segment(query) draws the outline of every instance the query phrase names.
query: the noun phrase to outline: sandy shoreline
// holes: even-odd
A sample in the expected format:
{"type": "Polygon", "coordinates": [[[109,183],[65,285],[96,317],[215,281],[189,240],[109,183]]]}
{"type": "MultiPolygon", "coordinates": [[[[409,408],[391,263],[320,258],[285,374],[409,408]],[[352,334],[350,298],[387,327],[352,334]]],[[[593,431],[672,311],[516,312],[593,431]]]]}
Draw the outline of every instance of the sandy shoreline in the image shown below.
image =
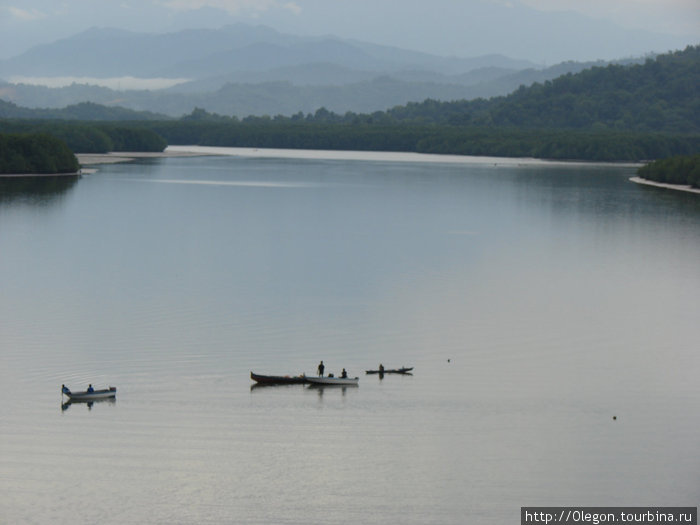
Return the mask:
{"type": "Polygon", "coordinates": [[[640,167],[642,163],[622,162],[604,162],[561,160],[551,160],[528,157],[500,157],[408,152],[356,150],[333,150],[233,147],[185,146],[174,145],[167,148],[167,152],[187,154],[193,156],[197,154],[206,155],[231,156],[250,158],[275,158],[309,160],[384,161],[388,162],[468,164],[475,165],[533,167],[577,167],[582,165],[603,167],[640,167]]]}
{"type": "MultiPolygon", "coordinates": [[[[96,173],[96,169],[87,167],[105,164],[125,163],[141,159],[210,156],[233,156],[259,158],[321,159],[334,160],[370,160],[472,164],[485,164],[493,166],[546,167],[574,167],[582,165],[605,167],[609,166],[624,167],[636,167],[642,164],[628,163],[563,161],[524,158],[491,157],[395,152],[329,150],[305,150],[266,148],[228,148],[193,146],[170,146],[161,152],[119,152],[97,153],[77,153],[76,156],[82,168],[78,173],[54,174],[0,174],[0,177],[72,176],[96,173]]],[[[680,187],[672,187],[689,191],[697,191],[690,188],[680,187]]],[[[656,185],[653,183],[645,181],[638,183],[656,185]]],[[[629,180],[638,182],[636,177],[629,180]]]]}
{"type": "Polygon", "coordinates": [[[175,151],[167,149],[165,151],[159,152],[111,152],[103,154],[85,153],[78,153],[76,156],[81,166],[129,162],[137,159],[154,158],[179,157],[191,157],[208,155],[204,153],[185,151],[175,151]]]}
{"type": "Polygon", "coordinates": [[[633,177],[628,180],[634,183],[667,189],[687,192],[691,193],[700,194],[700,189],[692,187],[688,185],[681,185],[662,183],[656,182],[638,177],[633,177]]]}
{"type": "Polygon", "coordinates": [[[96,169],[87,168],[84,166],[95,166],[103,164],[109,164],[129,162],[139,159],[150,158],[183,157],[190,157],[212,155],[209,153],[195,152],[182,150],[182,151],[166,150],[162,152],[111,152],[102,154],[94,153],[79,153],[75,154],[78,161],[82,168],[78,172],[66,173],[44,173],[0,174],[0,178],[42,177],[54,177],[73,176],[73,177],[95,173],[96,169]]]}

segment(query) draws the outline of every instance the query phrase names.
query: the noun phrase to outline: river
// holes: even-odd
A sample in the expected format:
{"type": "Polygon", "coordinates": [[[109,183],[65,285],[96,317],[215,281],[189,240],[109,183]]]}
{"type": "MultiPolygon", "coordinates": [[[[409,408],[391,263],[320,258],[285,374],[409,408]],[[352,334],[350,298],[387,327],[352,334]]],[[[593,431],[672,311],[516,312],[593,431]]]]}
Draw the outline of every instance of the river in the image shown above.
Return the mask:
{"type": "Polygon", "coordinates": [[[517,523],[521,506],[697,506],[700,492],[700,322],[700,199],[695,195],[633,185],[631,166],[550,163],[525,159],[440,158],[417,155],[206,149],[207,156],[152,159],[103,166],[79,179],[0,185],[0,439],[0,523],[149,523],[332,524],[400,522],[406,524],[517,523]],[[317,389],[302,385],[254,388],[249,374],[313,374],[322,358],[328,371],[360,377],[359,387],[317,389]],[[64,404],[61,383],[80,391],[88,385],[118,387],[116,401],[64,404]],[[381,363],[388,368],[414,366],[413,376],[365,376],[381,363]]]}

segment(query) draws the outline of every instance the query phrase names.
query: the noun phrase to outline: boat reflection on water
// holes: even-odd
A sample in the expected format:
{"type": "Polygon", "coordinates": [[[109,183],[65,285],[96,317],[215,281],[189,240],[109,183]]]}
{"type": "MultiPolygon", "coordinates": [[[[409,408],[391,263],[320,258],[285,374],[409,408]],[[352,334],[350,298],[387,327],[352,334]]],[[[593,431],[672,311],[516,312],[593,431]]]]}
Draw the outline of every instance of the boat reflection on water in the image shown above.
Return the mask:
{"type": "Polygon", "coordinates": [[[398,369],[386,369],[380,364],[379,369],[373,370],[366,370],[366,375],[371,375],[373,374],[378,376],[381,381],[385,375],[389,374],[393,374],[403,376],[413,376],[412,372],[414,367],[402,367],[398,369]]]}
{"type": "MultiPolygon", "coordinates": [[[[387,375],[389,374],[385,372],[384,372],[378,372],[376,374],[380,380],[383,380],[386,374],[387,375]]],[[[413,373],[411,372],[402,372],[401,371],[400,376],[413,376],[413,373]]]]}
{"type": "Polygon", "coordinates": [[[304,383],[256,383],[251,385],[250,386],[250,391],[261,390],[265,390],[269,389],[272,390],[276,389],[293,388],[297,388],[304,383]]]}
{"type": "Polygon", "coordinates": [[[75,185],[80,178],[80,175],[41,176],[30,176],[0,177],[0,203],[7,203],[18,200],[33,204],[46,205],[68,193],[75,185]]]}
{"type": "Polygon", "coordinates": [[[88,410],[92,410],[92,408],[95,403],[104,404],[108,404],[112,405],[116,404],[116,398],[112,397],[112,398],[97,399],[89,400],[84,400],[76,399],[70,400],[61,404],[62,413],[69,409],[73,405],[87,405],[88,410]]]}
{"type": "Polygon", "coordinates": [[[319,399],[323,399],[324,390],[328,389],[330,391],[336,391],[340,390],[342,396],[346,396],[347,389],[351,389],[355,390],[358,388],[358,384],[337,385],[319,384],[310,384],[305,388],[308,390],[317,391],[319,399]]]}
{"type": "Polygon", "coordinates": [[[265,375],[257,374],[251,371],[250,376],[251,379],[257,383],[251,386],[251,391],[258,387],[264,387],[286,385],[284,386],[293,385],[304,384],[308,382],[305,374],[295,375],[297,376],[283,375],[265,375]]]}

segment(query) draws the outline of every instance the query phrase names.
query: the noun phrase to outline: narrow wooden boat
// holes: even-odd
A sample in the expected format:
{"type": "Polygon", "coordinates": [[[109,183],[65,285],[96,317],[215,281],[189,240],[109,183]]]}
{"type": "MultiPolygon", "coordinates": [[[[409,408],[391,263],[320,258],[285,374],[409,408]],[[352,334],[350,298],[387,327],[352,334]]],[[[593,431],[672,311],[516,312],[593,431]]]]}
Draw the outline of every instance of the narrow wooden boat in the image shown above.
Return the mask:
{"type": "Polygon", "coordinates": [[[65,386],[62,389],[62,393],[69,397],[73,401],[87,401],[112,398],[116,398],[117,387],[110,387],[106,389],[94,390],[91,392],[87,391],[73,392],[65,386]]]}
{"type": "Polygon", "coordinates": [[[264,375],[256,374],[251,371],[250,375],[251,379],[255,381],[260,384],[291,384],[308,383],[307,379],[305,375],[293,376],[286,376],[264,375]]]}
{"type": "Polygon", "coordinates": [[[412,371],[414,367],[403,367],[398,369],[394,369],[374,370],[366,370],[366,374],[407,374],[412,371]]]}
{"type": "Polygon", "coordinates": [[[345,378],[340,377],[318,376],[309,376],[305,379],[313,385],[328,385],[347,386],[358,385],[359,379],[358,377],[352,378],[349,377],[345,378]]]}

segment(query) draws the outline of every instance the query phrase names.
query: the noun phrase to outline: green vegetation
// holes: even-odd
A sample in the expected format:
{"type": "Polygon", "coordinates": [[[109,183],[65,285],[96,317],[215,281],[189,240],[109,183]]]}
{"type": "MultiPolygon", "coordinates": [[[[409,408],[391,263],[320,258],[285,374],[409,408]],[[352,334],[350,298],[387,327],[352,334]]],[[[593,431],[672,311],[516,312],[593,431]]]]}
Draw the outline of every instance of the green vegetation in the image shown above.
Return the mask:
{"type": "Polygon", "coordinates": [[[700,134],[700,46],[690,46],[684,50],[659,56],[639,65],[611,65],[591,68],[576,74],[567,74],[542,84],[536,83],[529,87],[522,86],[512,94],[502,97],[443,103],[429,100],[419,104],[411,104],[391,109],[382,117],[397,121],[422,121],[442,124],[551,129],[577,129],[700,134]]]}
{"type": "Polygon", "coordinates": [[[20,107],[11,102],[0,100],[0,118],[9,119],[62,120],[85,121],[123,121],[146,120],[167,120],[168,116],[145,111],[138,111],[117,106],[106,106],[90,102],[75,104],[59,109],[33,109],[20,107]]]}
{"type": "Polygon", "coordinates": [[[167,141],[161,136],[151,130],[136,126],[128,126],[103,123],[94,126],[97,130],[106,134],[111,142],[110,151],[140,151],[159,152],[164,150],[167,145],[167,141]]]}
{"type": "Polygon", "coordinates": [[[110,122],[76,122],[45,120],[28,121],[24,120],[6,120],[0,122],[0,132],[13,133],[40,133],[49,134],[63,140],[71,150],[77,153],[105,153],[111,151],[140,151],[159,152],[164,150],[167,144],[165,139],[152,130],[143,127],[132,122],[115,124],[110,122]]]}
{"type": "Polygon", "coordinates": [[[40,174],[73,173],[79,171],[79,165],[75,156],[64,142],[52,136],[44,134],[25,135],[13,134],[0,134],[0,173],[11,174],[40,174]]]}
{"type": "Polygon", "coordinates": [[[680,156],[656,161],[639,168],[638,175],[643,178],[657,182],[684,185],[689,185],[696,188],[700,188],[700,153],[692,156],[680,156]]]}

